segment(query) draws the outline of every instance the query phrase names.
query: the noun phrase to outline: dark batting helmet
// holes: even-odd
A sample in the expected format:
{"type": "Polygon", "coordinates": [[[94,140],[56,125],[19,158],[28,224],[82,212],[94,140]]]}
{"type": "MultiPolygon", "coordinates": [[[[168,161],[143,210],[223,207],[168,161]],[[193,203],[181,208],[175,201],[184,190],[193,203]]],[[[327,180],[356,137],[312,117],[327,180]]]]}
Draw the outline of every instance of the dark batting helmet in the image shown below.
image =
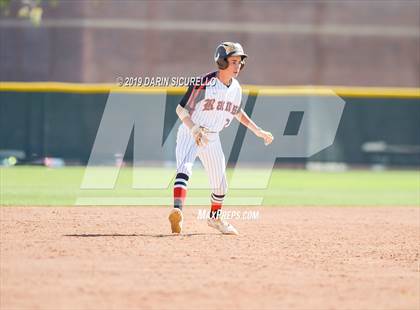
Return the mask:
{"type": "Polygon", "coordinates": [[[232,42],[222,42],[216,49],[214,58],[217,65],[219,69],[225,69],[228,67],[228,63],[227,58],[230,56],[241,56],[241,69],[243,68],[245,64],[245,60],[248,56],[244,52],[242,47],[241,44],[232,42]]]}

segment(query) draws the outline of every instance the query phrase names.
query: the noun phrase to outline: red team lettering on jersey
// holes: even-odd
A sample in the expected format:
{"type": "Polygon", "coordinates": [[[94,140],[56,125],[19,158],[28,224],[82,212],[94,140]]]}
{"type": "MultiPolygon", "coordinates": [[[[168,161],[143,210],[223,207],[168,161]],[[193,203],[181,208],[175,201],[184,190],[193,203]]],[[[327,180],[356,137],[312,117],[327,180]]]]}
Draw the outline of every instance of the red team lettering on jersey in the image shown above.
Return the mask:
{"type": "Polygon", "coordinates": [[[206,75],[203,80],[205,82],[201,85],[194,85],[190,86],[187,92],[179,104],[190,111],[191,118],[194,123],[204,127],[213,132],[218,132],[229,125],[232,119],[240,110],[242,94],[242,90],[240,85],[236,79],[232,78],[232,83],[228,86],[224,85],[216,76],[216,72],[213,72],[206,75]]]}

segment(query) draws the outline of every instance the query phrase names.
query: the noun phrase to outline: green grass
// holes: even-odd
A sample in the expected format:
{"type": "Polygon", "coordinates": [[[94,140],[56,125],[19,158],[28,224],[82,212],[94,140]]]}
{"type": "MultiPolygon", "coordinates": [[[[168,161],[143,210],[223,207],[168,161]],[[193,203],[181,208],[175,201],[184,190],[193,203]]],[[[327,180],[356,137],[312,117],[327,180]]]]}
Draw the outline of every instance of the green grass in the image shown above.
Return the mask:
{"type": "MultiPolygon", "coordinates": [[[[272,174],[270,181],[266,189],[229,189],[229,198],[241,199],[244,204],[253,197],[263,197],[263,205],[291,206],[295,205],[318,206],[420,206],[420,175],[418,171],[384,171],[354,170],[346,172],[317,172],[301,170],[289,170],[275,169],[272,174]]],[[[122,198],[138,206],[136,199],[140,197],[155,197],[156,201],[171,201],[172,193],[172,185],[165,189],[155,190],[151,189],[141,190],[132,188],[132,169],[128,168],[121,169],[116,186],[113,190],[81,190],[80,186],[84,175],[84,167],[69,167],[58,169],[51,169],[43,167],[20,167],[0,168],[0,205],[74,205],[78,198],[104,197],[117,199],[119,205],[123,204],[118,199],[122,198]]],[[[147,175],[151,183],[160,181],[165,173],[174,169],[148,169],[147,175]]],[[[203,197],[206,202],[210,190],[203,189],[190,189],[188,197],[203,197]]],[[[207,182],[204,172],[194,170],[191,187],[194,183],[207,182]]],[[[249,178],[258,178],[258,171],[250,170],[249,178]]]]}

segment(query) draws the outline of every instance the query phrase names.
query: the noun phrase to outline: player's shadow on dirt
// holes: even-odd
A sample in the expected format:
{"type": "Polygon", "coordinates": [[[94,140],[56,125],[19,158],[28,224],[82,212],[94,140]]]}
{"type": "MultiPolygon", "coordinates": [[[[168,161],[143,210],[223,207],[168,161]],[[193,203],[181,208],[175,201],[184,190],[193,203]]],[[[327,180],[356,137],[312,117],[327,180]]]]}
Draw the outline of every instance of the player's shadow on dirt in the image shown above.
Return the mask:
{"type": "Polygon", "coordinates": [[[203,235],[201,236],[211,235],[215,235],[218,233],[186,233],[184,234],[132,234],[67,234],[62,236],[67,237],[87,238],[104,237],[152,237],[156,238],[171,237],[178,237],[180,236],[185,237],[198,236],[203,235]]]}

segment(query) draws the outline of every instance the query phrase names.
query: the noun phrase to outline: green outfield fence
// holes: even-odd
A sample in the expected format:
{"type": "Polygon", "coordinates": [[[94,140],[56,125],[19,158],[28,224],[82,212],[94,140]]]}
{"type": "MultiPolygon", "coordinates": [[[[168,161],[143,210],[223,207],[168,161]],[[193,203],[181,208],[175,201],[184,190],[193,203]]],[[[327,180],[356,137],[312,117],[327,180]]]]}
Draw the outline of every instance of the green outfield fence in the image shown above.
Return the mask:
{"type": "MultiPolygon", "coordinates": [[[[26,154],[26,161],[30,162],[47,156],[58,157],[86,164],[89,157],[106,102],[110,91],[167,94],[166,105],[167,109],[174,110],[186,88],[120,88],[110,84],[82,84],[43,82],[30,83],[20,82],[0,82],[0,150],[20,150],[26,154]]],[[[382,163],[390,165],[419,165],[420,157],[418,151],[420,144],[420,88],[376,88],[354,87],[310,87],[298,86],[278,87],[246,85],[243,89],[249,89],[251,97],[256,95],[261,96],[316,96],[325,94],[327,90],[332,90],[346,102],[345,108],[334,144],[330,147],[308,159],[279,159],[280,162],[305,162],[309,160],[325,162],[342,162],[352,164],[367,164],[382,163]],[[366,142],[380,143],[384,148],[375,152],[367,152],[362,148],[366,142]]],[[[132,156],[132,141],[130,141],[125,158],[130,160],[132,156]]],[[[170,117],[177,118],[175,113],[169,113],[170,117]]]]}

